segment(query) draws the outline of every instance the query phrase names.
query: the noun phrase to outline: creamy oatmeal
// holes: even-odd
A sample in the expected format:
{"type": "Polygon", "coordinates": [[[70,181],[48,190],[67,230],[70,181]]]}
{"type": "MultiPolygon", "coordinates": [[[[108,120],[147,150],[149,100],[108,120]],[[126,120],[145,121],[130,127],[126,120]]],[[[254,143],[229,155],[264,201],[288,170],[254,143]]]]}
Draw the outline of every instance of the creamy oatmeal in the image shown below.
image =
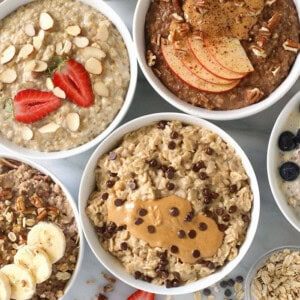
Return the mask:
{"type": "Polygon", "coordinates": [[[119,260],[126,270],[136,278],[169,287],[175,287],[209,275],[237,256],[239,249],[245,238],[251,217],[251,211],[253,197],[248,178],[241,161],[232,147],[216,134],[204,128],[183,124],[177,121],[162,121],[158,123],[126,134],[118,147],[99,158],[96,174],[96,190],[91,194],[85,211],[93,223],[101,245],[119,260]]]}
{"type": "MultiPolygon", "coordinates": [[[[7,17],[0,21],[0,103],[1,107],[0,118],[0,132],[2,136],[19,145],[41,151],[56,151],[70,149],[85,143],[99,135],[112,121],[122,106],[125,98],[130,78],[128,53],[123,40],[120,34],[110,20],[96,10],[76,0],[42,0],[33,2],[20,8],[7,17]],[[70,100],[69,91],[56,84],[56,80],[53,69],[70,58],[81,64],[86,71],[92,94],[92,100],[89,107],[83,107],[70,100]],[[20,112],[16,105],[16,96],[18,92],[32,89],[49,92],[58,98],[56,107],[42,119],[34,122],[25,122],[17,121],[17,116],[20,112]]],[[[22,99],[30,96],[22,95],[22,99]]],[[[40,102],[35,99],[28,99],[40,102]]],[[[42,109],[46,111],[48,107],[42,109]]]]}
{"type": "MultiPolygon", "coordinates": [[[[26,244],[29,245],[33,235],[33,231],[42,226],[48,225],[58,232],[62,231],[64,236],[65,241],[61,239],[61,243],[56,244],[54,252],[50,258],[52,265],[52,272],[45,277],[51,276],[46,281],[36,284],[36,289],[34,295],[29,299],[49,299],[54,300],[62,297],[66,286],[73,273],[76,266],[79,250],[79,240],[78,231],[73,211],[61,188],[50,177],[27,165],[16,161],[0,158],[0,209],[1,213],[0,220],[0,274],[9,265],[16,263],[16,258],[21,256],[20,251],[26,244]],[[58,251],[60,256],[57,257],[58,251]]],[[[45,268],[42,268],[43,259],[39,264],[41,268],[40,273],[45,272],[45,268]]],[[[43,250],[51,254],[50,247],[43,250]]],[[[40,274],[39,277],[44,276],[46,274],[40,274]]],[[[57,241],[60,240],[57,236],[57,241]]]]}

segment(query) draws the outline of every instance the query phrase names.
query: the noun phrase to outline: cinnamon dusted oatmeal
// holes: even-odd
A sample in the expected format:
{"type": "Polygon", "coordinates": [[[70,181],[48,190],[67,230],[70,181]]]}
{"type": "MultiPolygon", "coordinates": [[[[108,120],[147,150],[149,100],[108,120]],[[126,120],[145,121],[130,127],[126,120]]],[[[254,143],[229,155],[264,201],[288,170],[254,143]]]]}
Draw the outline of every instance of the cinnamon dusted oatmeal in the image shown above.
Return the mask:
{"type": "Polygon", "coordinates": [[[21,7],[11,14],[0,21],[0,134],[5,138],[20,146],[46,152],[71,149],[88,142],[104,131],[113,120],[123,105],[130,79],[129,60],[127,50],[121,35],[111,21],[97,10],[77,0],[38,0],[21,7]],[[54,76],[65,74],[69,76],[71,67],[70,61],[76,62],[74,74],[78,75],[77,81],[71,76],[73,80],[63,80],[62,76],[54,76]],[[69,88],[71,82],[75,83],[79,90],[76,95],[69,88]],[[33,89],[47,94],[38,93],[34,94],[28,92],[33,89]],[[21,91],[25,91],[20,97],[16,97],[21,91]],[[53,98],[56,104],[50,107],[49,102],[53,104],[53,98]],[[81,75],[85,69],[86,76],[81,75]],[[46,102],[46,107],[40,104],[46,102]]]}
{"type": "Polygon", "coordinates": [[[242,108],[261,101],[270,95],[284,80],[288,75],[299,50],[299,17],[293,0],[282,0],[266,1],[262,0],[236,1],[194,0],[153,0],[150,4],[145,23],[145,41],[147,62],[155,74],[170,91],[184,101],[200,107],[215,110],[228,110],[242,108]]]}
{"type": "MultiPolygon", "coordinates": [[[[13,268],[20,265],[24,268],[28,266],[31,273],[27,278],[34,278],[34,283],[31,290],[36,292],[29,298],[35,300],[44,298],[53,300],[61,298],[76,266],[79,250],[79,240],[78,231],[73,211],[61,188],[48,176],[29,166],[23,163],[3,158],[0,158],[0,245],[1,252],[0,257],[0,273],[11,273],[13,268]],[[57,233],[55,240],[62,243],[55,243],[55,251],[52,245],[48,249],[40,248],[43,241],[37,247],[37,241],[39,237],[36,233],[43,227],[44,236],[51,240],[51,237],[47,235],[50,231],[45,229],[46,226],[57,233]],[[27,263],[25,259],[29,255],[23,252],[29,246],[39,258],[39,265],[33,265],[27,263]],[[40,266],[39,271],[34,270],[36,266],[40,266]]],[[[19,299],[29,299],[23,295],[23,298],[19,295],[19,299]]]]}
{"type": "Polygon", "coordinates": [[[241,161],[234,149],[215,133],[199,126],[185,125],[178,121],[161,121],[156,124],[142,128],[136,131],[126,134],[118,147],[99,158],[96,174],[97,188],[90,196],[86,209],[86,213],[93,223],[101,245],[119,260],[126,270],[136,278],[168,287],[174,287],[200,279],[214,272],[238,255],[239,247],[243,244],[251,217],[251,210],[253,197],[248,178],[241,161]]]}

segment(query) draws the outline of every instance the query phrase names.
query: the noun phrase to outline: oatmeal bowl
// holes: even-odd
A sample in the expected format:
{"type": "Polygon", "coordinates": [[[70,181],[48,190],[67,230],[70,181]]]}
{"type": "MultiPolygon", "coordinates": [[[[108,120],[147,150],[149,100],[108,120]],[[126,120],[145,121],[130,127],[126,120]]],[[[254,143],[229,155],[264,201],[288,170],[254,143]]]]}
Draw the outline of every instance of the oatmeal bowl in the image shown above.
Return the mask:
{"type": "Polygon", "coordinates": [[[66,299],[74,283],[82,263],[84,247],[84,240],[82,231],[79,225],[79,218],[76,205],[71,195],[61,182],[51,173],[37,164],[24,159],[20,160],[14,156],[0,153],[0,246],[1,250],[0,261],[0,296],[2,300],[17,299],[23,300],[28,299],[66,299]]]}
{"type": "Polygon", "coordinates": [[[286,105],[278,117],[274,125],[269,141],[267,156],[267,169],[269,182],[273,196],[278,206],[283,214],[293,227],[300,231],[300,93],[297,93],[286,105]]]}
{"type": "Polygon", "coordinates": [[[248,273],[245,284],[245,300],[279,299],[299,299],[300,295],[299,291],[300,279],[300,246],[282,246],[269,251],[259,258],[257,262],[252,267],[248,273]]]}
{"type": "Polygon", "coordinates": [[[159,294],[184,294],[208,287],[224,277],[241,261],[251,244],[257,228],[260,208],[259,192],[255,174],[247,157],[235,141],[221,129],[210,123],[192,116],[175,113],[160,113],[142,117],[129,122],[119,128],[100,144],[88,162],[82,177],[79,194],[79,207],[82,226],[89,245],[100,262],[117,277],[128,284],[142,290],[159,294]]]}
{"type": "Polygon", "coordinates": [[[229,120],[243,118],[257,113],[272,105],[286,94],[296,81],[300,74],[299,39],[299,2],[291,0],[250,0],[228,1],[200,0],[147,0],[138,2],[135,13],[133,25],[133,36],[139,64],[145,76],[156,92],[172,105],[189,114],[208,119],[221,120],[229,120]]]}
{"type": "Polygon", "coordinates": [[[67,157],[81,153],[96,145],[119,124],[129,108],[134,94],[137,78],[137,64],[129,31],[117,14],[104,1],[81,0],[54,0],[28,1],[11,0],[0,3],[0,124],[0,142],[4,147],[32,158],[46,159],[67,157]]]}

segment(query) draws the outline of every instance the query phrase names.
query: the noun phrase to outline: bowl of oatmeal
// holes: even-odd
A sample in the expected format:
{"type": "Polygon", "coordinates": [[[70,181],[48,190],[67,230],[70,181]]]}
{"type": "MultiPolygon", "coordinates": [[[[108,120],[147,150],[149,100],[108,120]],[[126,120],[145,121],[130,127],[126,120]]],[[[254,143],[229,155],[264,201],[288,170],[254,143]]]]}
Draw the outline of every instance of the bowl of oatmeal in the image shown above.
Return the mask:
{"type": "Polygon", "coordinates": [[[180,294],[189,293],[210,286],[225,276],[241,261],[251,244],[257,227],[260,207],[259,192],[255,175],[250,163],[245,154],[233,139],[221,129],[206,121],[188,115],[173,113],[161,113],[141,117],[127,123],[114,132],[99,146],[90,159],[83,174],[80,186],[79,201],[80,214],[85,235],[92,250],[100,262],[117,277],[128,284],[139,289],[159,294],[180,294]]]}
{"type": "Polygon", "coordinates": [[[0,154],[0,205],[1,215],[0,220],[1,228],[0,232],[1,250],[0,265],[1,299],[39,299],[43,298],[52,299],[67,299],[68,292],[74,283],[83,259],[83,236],[79,223],[76,205],[71,195],[61,182],[51,173],[37,164],[23,159],[17,159],[13,156],[5,154],[0,154]],[[21,284],[24,280],[26,284],[21,284]]]}
{"type": "Polygon", "coordinates": [[[300,166],[300,93],[297,93],[286,105],[278,117],[274,125],[269,141],[267,156],[267,166],[269,183],[275,200],[278,206],[283,214],[293,227],[300,231],[300,178],[299,174],[300,166]]]}
{"type": "Polygon", "coordinates": [[[203,1],[187,0],[149,1],[138,1],[133,22],[133,35],[139,64],[145,76],[156,92],[172,105],[189,114],[208,119],[219,120],[229,120],[243,118],[257,113],[267,108],[283,97],[293,85],[299,77],[300,59],[297,54],[299,49],[299,3],[293,0],[247,1],[241,0],[238,5],[232,1],[217,1],[207,0],[203,1]]]}
{"type": "Polygon", "coordinates": [[[289,296],[293,299],[297,299],[300,297],[299,292],[299,286],[300,282],[299,279],[300,271],[299,273],[300,259],[300,250],[299,246],[283,246],[270,250],[261,257],[258,260],[251,268],[247,276],[245,284],[245,300],[278,299],[289,296]]]}
{"type": "Polygon", "coordinates": [[[2,145],[9,149],[32,158],[60,158],[75,155],[87,150],[94,146],[114,129],[119,124],[129,108],[134,94],[137,78],[137,64],[129,31],[117,14],[105,2],[71,0],[25,1],[5,1],[0,4],[0,41],[0,102],[1,106],[0,121],[2,125],[0,129],[0,140],[2,145]]]}

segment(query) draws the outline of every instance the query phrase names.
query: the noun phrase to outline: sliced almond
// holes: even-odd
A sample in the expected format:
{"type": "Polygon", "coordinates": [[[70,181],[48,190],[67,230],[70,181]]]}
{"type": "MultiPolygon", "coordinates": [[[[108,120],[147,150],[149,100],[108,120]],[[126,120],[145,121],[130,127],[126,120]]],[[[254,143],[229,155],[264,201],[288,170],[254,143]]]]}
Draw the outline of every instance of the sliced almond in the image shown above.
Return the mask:
{"type": "Polygon", "coordinates": [[[46,61],[50,61],[50,59],[54,56],[55,50],[55,46],[53,45],[48,45],[45,50],[44,52],[41,60],[46,61]]]}
{"type": "Polygon", "coordinates": [[[48,90],[52,91],[54,88],[54,84],[51,78],[47,78],[46,81],[46,86],[48,90]]]}
{"type": "Polygon", "coordinates": [[[33,138],[33,134],[32,130],[28,127],[23,127],[21,131],[22,137],[25,141],[28,141],[32,139],[33,138]]]}
{"type": "Polygon", "coordinates": [[[63,99],[67,98],[66,97],[66,94],[65,93],[61,88],[57,87],[56,86],[53,90],[53,94],[57,97],[63,99]]]}
{"type": "Polygon", "coordinates": [[[58,42],[55,47],[56,54],[58,55],[62,55],[63,51],[63,46],[62,42],[58,42]]]}
{"type": "Polygon", "coordinates": [[[100,61],[93,57],[92,57],[88,59],[85,64],[85,68],[89,73],[97,75],[101,74],[103,70],[102,63],[100,61]]]}
{"type": "Polygon", "coordinates": [[[57,131],[60,127],[60,126],[53,122],[52,122],[48,124],[47,124],[42,127],[38,129],[39,132],[43,134],[46,133],[53,133],[57,131]]]}
{"type": "Polygon", "coordinates": [[[79,48],[84,48],[88,46],[89,45],[89,41],[88,38],[82,36],[78,36],[73,39],[73,43],[79,48]]]}
{"type": "Polygon", "coordinates": [[[76,131],[79,129],[80,123],[80,118],[78,114],[76,113],[69,113],[66,117],[66,122],[67,126],[70,130],[75,132],[76,131]]]}
{"type": "Polygon", "coordinates": [[[30,36],[31,37],[35,36],[36,32],[33,24],[28,23],[27,25],[26,23],[24,30],[26,35],[30,36]]]}
{"type": "Polygon", "coordinates": [[[25,45],[21,48],[19,53],[18,56],[18,61],[21,61],[19,60],[24,59],[28,58],[29,55],[33,53],[34,49],[34,48],[31,44],[27,44],[25,45]]]}
{"type": "Polygon", "coordinates": [[[53,19],[48,13],[44,12],[40,14],[39,22],[40,26],[43,30],[48,30],[52,28],[54,24],[54,20],[53,19]]]}
{"type": "Polygon", "coordinates": [[[7,69],[1,73],[0,76],[0,81],[3,83],[13,83],[17,78],[17,74],[15,70],[13,69],[7,69]]]}
{"type": "Polygon", "coordinates": [[[82,50],[82,54],[86,60],[87,59],[93,57],[99,60],[100,60],[106,56],[105,52],[100,49],[96,47],[87,47],[82,50]]]}
{"type": "Polygon", "coordinates": [[[81,32],[81,28],[77,25],[73,25],[75,26],[69,26],[66,28],[66,32],[70,35],[74,36],[78,36],[81,32]]]}
{"type": "Polygon", "coordinates": [[[14,58],[16,51],[16,50],[15,46],[11,45],[5,49],[2,53],[2,55],[0,61],[1,64],[5,64],[9,62],[14,58]]]}
{"type": "Polygon", "coordinates": [[[64,46],[62,50],[63,53],[68,54],[69,54],[72,48],[72,43],[68,40],[66,40],[64,44],[64,46]]]}
{"type": "Polygon", "coordinates": [[[36,64],[33,70],[35,72],[43,72],[47,70],[48,66],[48,64],[46,62],[38,60],[36,60],[36,64]]]}
{"type": "Polygon", "coordinates": [[[37,37],[36,35],[33,39],[33,45],[36,50],[38,50],[42,47],[45,35],[45,31],[44,30],[40,30],[37,37]]]}
{"type": "Polygon", "coordinates": [[[103,82],[99,81],[97,81],[94,85],[94,87],[93,85],[95,91],[97,95],[105,97],[108,97],[109,95],[109,91],[105,84],[103,82]]]}
{"type": "Polygon", "coordinates": [[[31,60],[27,62],[26,63],[24,67],[24,71],[28,72],[29,71],[33,71],[36,66],[36,62],[35,60],[31,60]]]}

